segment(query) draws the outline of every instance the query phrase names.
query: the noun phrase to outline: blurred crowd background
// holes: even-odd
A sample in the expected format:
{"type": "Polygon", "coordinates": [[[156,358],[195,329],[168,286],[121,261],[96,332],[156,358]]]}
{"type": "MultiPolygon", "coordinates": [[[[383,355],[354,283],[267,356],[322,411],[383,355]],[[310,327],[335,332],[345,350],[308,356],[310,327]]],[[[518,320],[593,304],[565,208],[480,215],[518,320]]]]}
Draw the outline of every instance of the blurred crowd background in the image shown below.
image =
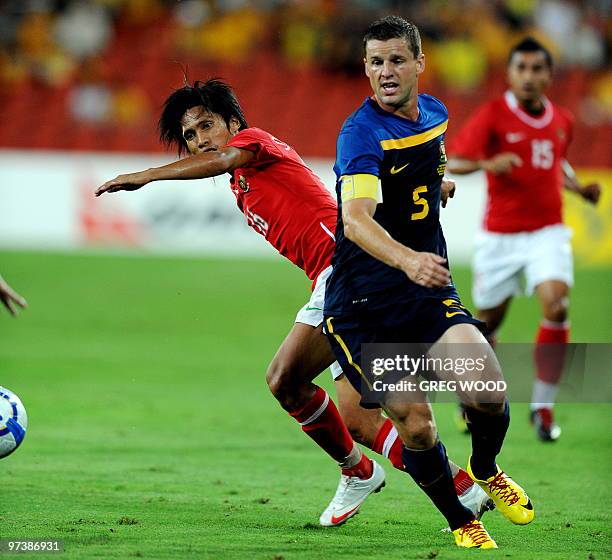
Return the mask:
{"type": "Polygon", "coordinates": [[[610,0],[182,0],[0,0],[0,147],[144,152],[162,150],[154,131],[160,106],[171,89],[183,86],[185,79],[225,78],[235,87],[251,124],[265,128],[294,145],[305,156],[334,157],[336,135],[343,120],[369,93],[368,81],[363,77],[361,41],[364,30],[373,19],[393,12],[414,21],[421,30],[428,64],[421,89],[443,98],[451,113],[450,135],[477,104],[504,90],[504,68],[509,47],[527,33],[538,37],[553,51],[556,67],[551,98],[569,108],[577,118],[576,140],[570,154],[576,165],[610,167],[612,131],[612,73],[609,64],[612,39],[610,0]]]}

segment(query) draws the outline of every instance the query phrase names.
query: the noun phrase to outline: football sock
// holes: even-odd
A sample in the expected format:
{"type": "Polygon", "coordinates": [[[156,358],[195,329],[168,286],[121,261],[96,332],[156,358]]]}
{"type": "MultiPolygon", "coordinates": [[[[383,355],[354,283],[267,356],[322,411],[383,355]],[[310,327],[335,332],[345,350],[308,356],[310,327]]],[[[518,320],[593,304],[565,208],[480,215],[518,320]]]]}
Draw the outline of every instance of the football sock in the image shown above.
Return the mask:
{"type": "MultiPolygon", "coordinates": [[[[356,446],[334,403],[322,388],[316,386],[316,391],[311,400],[298,410],[289,414],[300,423],[303,431],[334,459],[342,468],[351,468],[357,466],[364,456],[356,446]]],[[[371,460],[366,458],[366,463],[371,460]]]]}
{"type": "Polygon", "coordinates": [[[377,433],[372,444],[372,450],[381,455],[387,457],[394,467],[400,470],[404,471],[404,465],[402,457],[402,452],[403,444],[395,427],[390,419],[385,419],[385,421],[377,433]]]}
{"type": "Polygon", "coordinates": [[[419,486],[428,496],[447,520],[452,531],[475,519],[473,513],[459,502],[455,488],[445,448],[439,440],[432,448],[424,450],[415,450],[403,447],[402,454],[406,472],[408,472],[419,486]]]}
{"type": "MultiPolygon", "coordinates": [[[[371,447],[373,451],[388,458],[394,467],[402,471],[405,471],[402,455],[403,443],[398,433],[391,420],[386,419],[376,435],[371,447]]],[[[453,481],[457,495],[461,496],[475,484],[464,469],[458,468],[457,473],[453,476],[453,481]]]]}
{"type": "Polygon", "coordinates": [[[457,473],[453,478],[453,481],[457,495],[460,496],[469,490],[473,486],[474,482],[466,471],[460,468],[457,473]]]}
{"type": "Polygon", "coordinates": [[[356,477],[363,479],[367,479],[371,477],[373,472],[373,462],[365,455],[361,451],[355,444],[352,451],[353,452],[340,464],[343,476],[356,477]]]}
{"type": "Polygon", "coordinates": [[[497,473],[496,458],[500,451],[510,422],[509,406],[506,400],[503,413],[499,415],[490,415],[470,407],[465,408],[472,440],[472,454],[470,463],[474,474],[479,480],[485,480],[497,473]]]}
{"type": "Polygon", "coordinates": [[[569,340],[569,322],[563,322],[559,323],[543,320],[537,332],[534,354],[534,360],[536,368],[536,377],[534,384],[532,396],[531,409],[535,410],[541,408],[552,408],[555,400],[565,361],[566,345],[569,340]]]}

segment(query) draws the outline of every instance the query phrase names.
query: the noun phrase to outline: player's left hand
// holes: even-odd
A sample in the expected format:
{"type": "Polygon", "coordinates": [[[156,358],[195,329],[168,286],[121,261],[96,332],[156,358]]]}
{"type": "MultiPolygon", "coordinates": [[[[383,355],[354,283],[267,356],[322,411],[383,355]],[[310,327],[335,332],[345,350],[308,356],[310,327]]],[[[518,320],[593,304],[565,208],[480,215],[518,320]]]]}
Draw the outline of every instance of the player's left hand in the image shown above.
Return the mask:
{"type": "Polygon", "coordinates": [[[441,187],[441,204],[444,209],[449,198],[453,198],[455,193],[456,188],[456,184],[454,180],[444,177],[443,176],[441,187]]]}
{"type": "Polygon", "coordinates": [[[597,204],[600,198],[602,190],[600,183],[591,183],[584,186],[580,189],[580,193],[583,198],[593,204],[597,204]]]}
{"type": "Polygon", "coordinates": [[[105,193],[111,193],[121,191],[134,191],[149,183],[151,180],[147,172],[145,171],[135,173],[120,175],[110,181],[106,182],[95,191],[95,196],[98,197],[105,193]]]}

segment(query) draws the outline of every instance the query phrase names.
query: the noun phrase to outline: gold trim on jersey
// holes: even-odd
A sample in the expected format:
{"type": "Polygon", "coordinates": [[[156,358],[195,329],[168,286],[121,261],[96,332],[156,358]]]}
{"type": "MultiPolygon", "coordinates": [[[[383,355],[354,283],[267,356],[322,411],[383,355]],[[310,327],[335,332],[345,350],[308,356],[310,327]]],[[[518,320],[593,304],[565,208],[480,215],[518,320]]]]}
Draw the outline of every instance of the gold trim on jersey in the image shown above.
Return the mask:
{"type": "Polygon", "coordinates": [[[439,125],[425,132],[403,138],[397,139],[384,140],[380,141],[381,146],[383,150],[401,149],[411,147],[425,143],[440,135],[446,131],[448,123],[448,119],[439,125]]]}
{"type": "Polygon", "coordinates": [[[348,363],[353,367],[366,382],[371,391],[373,389],[371,384],[368,378],[364,375],[362,370],[359,365],[354,362],[351,354],[347,346],[340,336],[336,333],[334,331],[332,324],[332,319],[331,317],[326,320],[327,328],[329,334],[333,335],[336,340],[344,352],[347,358],[348,363]]]}
{"type": "Polygon", "coordinates": [[[378,177],[370,174],[356,174],[354,175],[347,175],[341,176],[341,199],[344,203],[349,200],[360,198],[369,198],[377,201],[378,187],[378,177]]]}

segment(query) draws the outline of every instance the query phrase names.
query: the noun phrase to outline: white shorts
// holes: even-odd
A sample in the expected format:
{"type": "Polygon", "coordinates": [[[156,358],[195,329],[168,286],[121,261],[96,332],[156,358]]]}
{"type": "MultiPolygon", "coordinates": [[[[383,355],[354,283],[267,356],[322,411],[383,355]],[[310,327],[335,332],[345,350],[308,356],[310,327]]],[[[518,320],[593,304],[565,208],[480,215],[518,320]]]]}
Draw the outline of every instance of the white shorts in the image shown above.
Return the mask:
{"type": "MultiPolygon", "coordinates": [[[[315,327],[317,327],[322,324],[324,319],[323,314],[326,282],[332,271],[332,266],[329,266],[320,273],[316,280],[314,289],[310,299],[297,313],[295,323],[303,323],[315,327]]],[[[341,368],[336,360],[330,367],[333,379],[335,380],[343,373],[341,368]]]]}
{"type": "Polygon", "coordinates": [[[560,280],[569,286],[573,286],[573,262],[571,244],[571,230],[563,224],[556,224],[533,231],[507,234],[482,231],[477,235],[473,263],[474,278],[472,295],[475,306],[479,309],[489,309],[497,306],[510,297],[524,293],[531,295],[538,284],[550,280],[560,280]]]}

